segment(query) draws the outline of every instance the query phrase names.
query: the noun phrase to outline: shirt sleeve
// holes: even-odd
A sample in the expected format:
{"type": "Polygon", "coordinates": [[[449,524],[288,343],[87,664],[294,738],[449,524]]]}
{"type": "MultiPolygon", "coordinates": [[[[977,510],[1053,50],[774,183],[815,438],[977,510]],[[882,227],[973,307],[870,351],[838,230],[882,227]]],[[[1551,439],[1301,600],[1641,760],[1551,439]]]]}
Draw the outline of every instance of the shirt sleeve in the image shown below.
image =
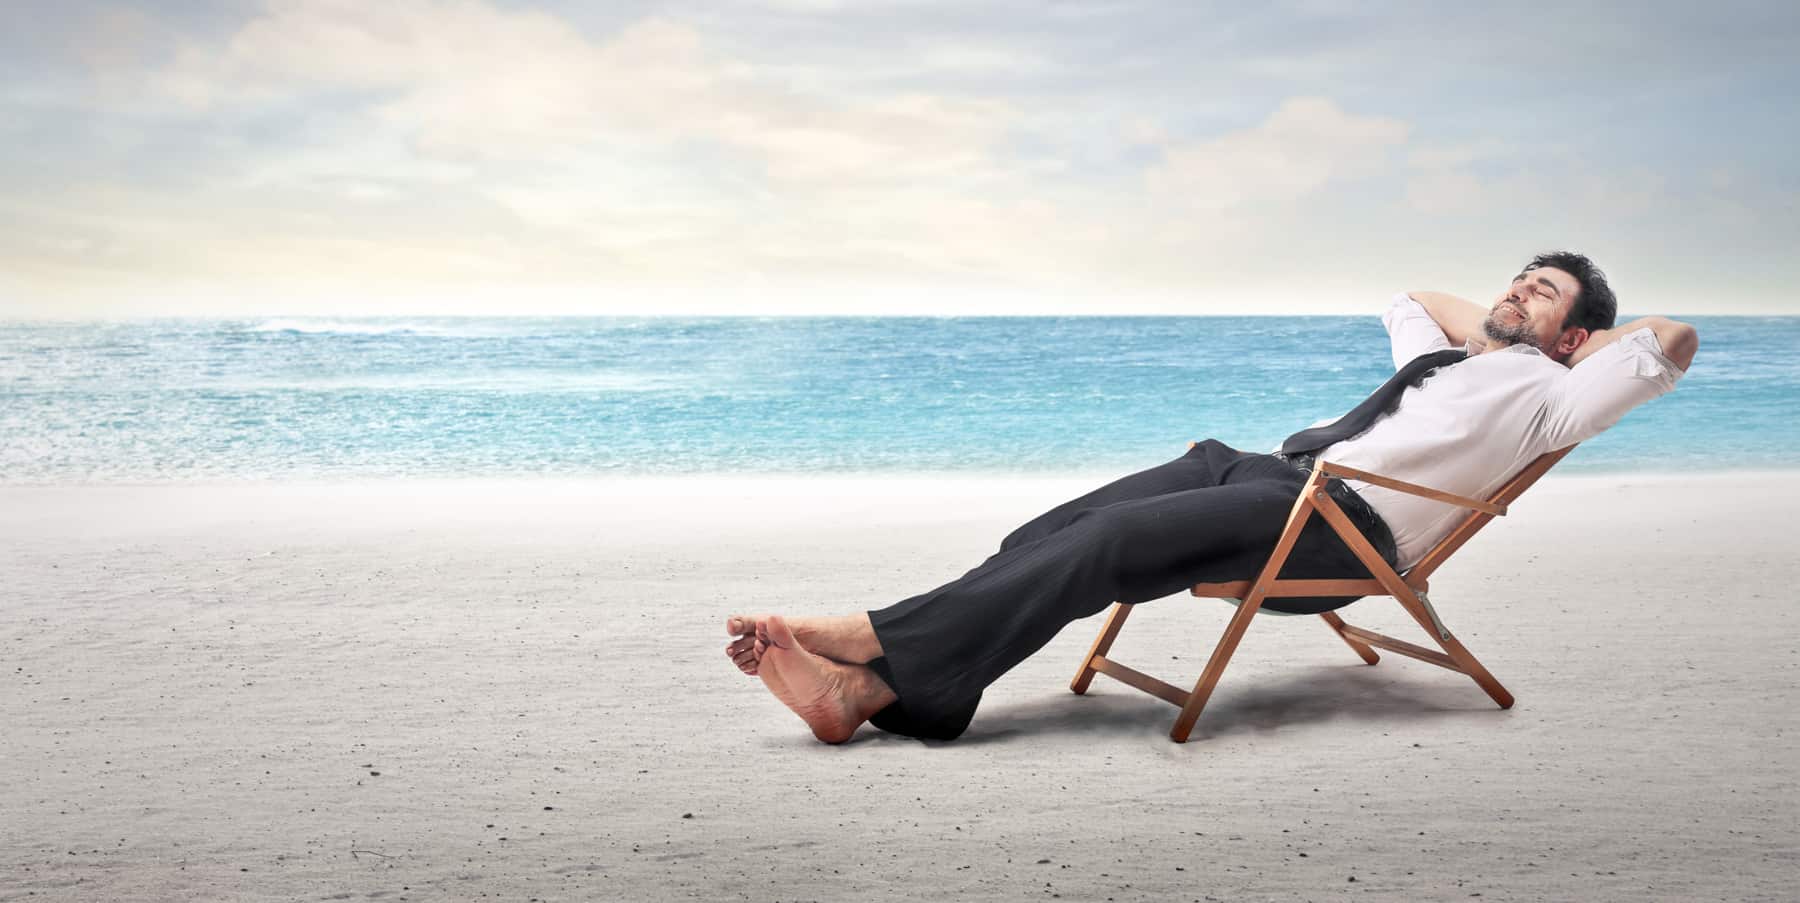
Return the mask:
{"type": "Polygon", "coordinates": [[[1390,335],[1392,356],[1396,370],[1423,354],[1434,351],[1449,349],[1451,345],[1446,335],[1420,304],[1404,292],[1395,296],[1390,306],[1383,316],[1383,323],[1390,335]]]}
{"type": "Polygon", "coordinates": [[[1569,371],[1550,394],[1546,408],[1545,434],[1552,450],[1591,438],[1610,427],[1636,406],[1671,391],[1684,371],[1674,365],[1664,354],[1654,331],[1641,327],[1593,353],[1569,371]]]}

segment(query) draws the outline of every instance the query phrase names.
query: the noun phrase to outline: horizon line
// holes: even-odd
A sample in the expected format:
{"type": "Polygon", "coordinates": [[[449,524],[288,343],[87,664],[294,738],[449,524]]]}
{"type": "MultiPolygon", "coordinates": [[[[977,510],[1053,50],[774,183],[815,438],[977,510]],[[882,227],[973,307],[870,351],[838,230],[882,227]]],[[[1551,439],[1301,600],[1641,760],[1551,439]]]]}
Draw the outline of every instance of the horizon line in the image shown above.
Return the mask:
{"type": "MultiPolygon", "coordinates": [[[[848,319],[1019,320],[1046,319],[1208,319],[1237,318],[1347,318],[1380,317],[1381,309],[1355,313],[1284,313],[1268,312],[1206,313],[1092,312],[1082,311],[1036,314],[1006,313],[871,313],[849,314],[809,313],[540,313],[346,314],[259,314],[238,316],[215,314],[159,314],[68,316],[0,315],[0,324],[60,324],[135,323],[178,321],[212,322],[292,320],[314,322],[337,321],[373,321],[517,319],[563,320],[625,319],[802,320],[848,319]]],[[[1799,310],[1791,313],[1618,313],[1618,321],[1654,316],[1697,319],[1746,318],[1800,318],[1799,310]]]]}

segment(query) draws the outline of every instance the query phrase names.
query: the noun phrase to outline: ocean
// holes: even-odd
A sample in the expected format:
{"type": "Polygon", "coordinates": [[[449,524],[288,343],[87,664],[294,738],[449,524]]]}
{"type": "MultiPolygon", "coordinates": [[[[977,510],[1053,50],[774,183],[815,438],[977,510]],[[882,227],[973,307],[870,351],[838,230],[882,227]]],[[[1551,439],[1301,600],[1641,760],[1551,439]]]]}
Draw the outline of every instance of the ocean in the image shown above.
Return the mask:
{"type": "MultiPolygon", "coordinates": [[[[103,322],[0,322],[0,483],[19,484],[478,476],[863,472],[1060,473],[1128,472],[1176,457],[1190,440],[1216,438],[1243,449],[1267,451],[1293,430],[1345,411],[1391,373],[1385,334],[1375,316],[1352,317],[792,318],[514,318],[167,320],[103,322]]],[[[1678,472],[1796,467],[1800,457],[1800,317],[1692,317],[1701,334],[1701,353],[1675,392],[1640,408],[1560,465],[1559,472],[1678,472]]]]}

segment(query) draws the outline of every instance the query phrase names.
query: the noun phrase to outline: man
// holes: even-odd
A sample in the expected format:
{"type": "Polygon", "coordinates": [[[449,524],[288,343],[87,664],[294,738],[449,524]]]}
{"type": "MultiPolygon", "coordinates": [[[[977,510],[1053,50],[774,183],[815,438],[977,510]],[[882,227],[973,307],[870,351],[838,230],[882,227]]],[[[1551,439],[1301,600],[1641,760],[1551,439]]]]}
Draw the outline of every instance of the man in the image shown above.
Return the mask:
{"type": "MultiPolygon", "coordinates": [[[[1654,316],[1614,328],[1616,302],[1602,272],[1581,254],[1559,252],[1537,256],[1487,308],[1435,291],[1397,296],[1384,318],[1399,375],[1367,402],[1335,423],[1298,432],[1275,455],[1246,454],[1209,439],[1175,461],[1124,478],[1043,514],[1006,537],[998,553],[954,582],[886,608],[842,617],[731,616],[727,654],[746,673],[757,677],[825,743],[843,743],[866,721],[883,730],[924,738],[952,739],[966,728],[987,685],[1049,641],[1067,622],[1099,612],[1113,601],[1142,603],[1202,582],[1249,579],[1267,559],[1316,457],[1465,496],[1486,497],[1533,458],[1599,434],[1634,406],[1671,390],[1697,351],[1697,334],[1690,325],[1654,316]]],[[[1461,520],[1461,509],[1367,484],[1331,480],[1328,489],[1374,546],[1401,571],[1414,563],[1461,520]]],[[[1301,536],[1283,577],[1368,577],[1366,569],[1320,519],[1313,518],[1301,536]]],[[[1343,604],[1345,600],[1274,600],[1267,608],[1313,612],[1343,604]]]]}

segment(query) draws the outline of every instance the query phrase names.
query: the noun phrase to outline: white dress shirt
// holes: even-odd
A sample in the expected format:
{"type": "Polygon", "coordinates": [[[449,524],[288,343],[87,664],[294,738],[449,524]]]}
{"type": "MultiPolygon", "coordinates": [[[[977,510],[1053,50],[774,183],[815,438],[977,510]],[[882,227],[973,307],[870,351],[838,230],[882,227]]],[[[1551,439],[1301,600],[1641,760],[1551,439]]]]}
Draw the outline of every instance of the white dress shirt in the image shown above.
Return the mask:
{"type": "MultiPolygon", "coordinates": [[[[1421,386],[1405,388],[1397,409],[1360,434],[1327,447],[1319,456],[1325,460],[1464,496],[1486,498],[1541,454],[1592,438],[1616,422],[1631,408],[1670,391],[1683,372],[1666,357],[1654,333],[1647,328],[1628,333],[1568,369],[1535,349],[1517,344],[1471,357],[1433,373],[1421,386]]],[[[1345,481],[1386,521],[1396,540],[1400,570],[1412,567],[1468,514],[1466,509],[1357,481],[1345,481]]],[[[1401,293],[1384,315],[1396,368],[1425,353],[1450,348],[1450,341],[1420,304],[1401,293]]]]}

